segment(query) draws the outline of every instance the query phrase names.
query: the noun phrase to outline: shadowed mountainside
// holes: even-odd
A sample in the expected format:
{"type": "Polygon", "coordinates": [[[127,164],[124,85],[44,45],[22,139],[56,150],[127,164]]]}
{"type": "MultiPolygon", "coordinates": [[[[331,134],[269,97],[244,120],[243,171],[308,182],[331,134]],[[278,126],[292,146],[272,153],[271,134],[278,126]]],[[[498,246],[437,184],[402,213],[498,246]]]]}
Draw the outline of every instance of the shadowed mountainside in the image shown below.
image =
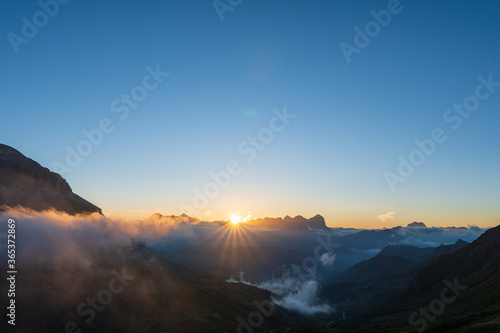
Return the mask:
{"type": "Polygon", "coordinates": [[[41,211],[53,209],[70,214],[70,215],[92,213],[96,212],[102,214],[101,209],[72,192],[70,186],[59,174],[52,172],[31,159],[25,156],[15,149],[6,145],[0,144],[0,207],[22,207],[31,209],[37,211],[41,211]]]}
{"type": "Polygon", "coordinates": [[[417,331],[457,333],[470,333],[474,332],[491,333],[500,331],[500,225],[487,231],[476,240],[453,253],[441,255],[431,261],[417,272],[411,282],[404,291],[390,299],[383,301],[363,314],[337,321],[332,326],[338,329],[338,332],[413,332],[417,331]]]}
{"type": "MultiPolygon", "coordinates": [[[[158,256],[143,243],[134,241],[127,246],[92,246],[81,253],[85,260],[54,260],[50,258],[24,259],[18,265],[20,270],[30,273],[19,274],[16,283],[16,329],[23,332],[65,332],[65,326],[73,321],[76,333],[78,328],[83,332],[136,332],[140,333],[179,332],[235,332],[239,324],[238,317],[247,320],[247,316],[262,307],[267,315],[260,328],[269,330],[285,326],[283,321],[292,322],[298,317],[270,303],[271,292],[242,284],[229,283],[214,277],[194,274],[184,267],[170,263],[158,256]]],[[[8,284],[4,276],[0,285],[1,294],[7,294],[8,284]]],[[[2,299],[1,305],[6,307],[6,298],[2,299]]],[[[7,325],[5,319],[0,327],[7,325]]]]}
{"type": "Polygon", "coordinates": [[[467,245],[466,241],[458,240],[455,244],[424,248],[405,245],[390,245],[380,251],[375,257],[360,262],[334,278],[333,283],[325,285],[322,291],[324,297],[334,303],[346,303],[342,308],[351,313],[361,313],[368,310],[372,307],[377,307],[379,303],[405,290],[418,271],[434,258],[445,253],[452,253],[467,245]]]}

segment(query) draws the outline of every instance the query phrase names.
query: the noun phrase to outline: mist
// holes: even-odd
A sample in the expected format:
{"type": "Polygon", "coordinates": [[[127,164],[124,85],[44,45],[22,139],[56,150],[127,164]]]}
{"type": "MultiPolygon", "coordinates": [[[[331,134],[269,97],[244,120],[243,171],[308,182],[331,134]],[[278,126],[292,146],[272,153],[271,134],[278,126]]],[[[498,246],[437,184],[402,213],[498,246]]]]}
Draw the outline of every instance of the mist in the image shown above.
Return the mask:
{"type": "Polygon", "coordinates": [[[254,284],[244,278],[244,273],[240,271],[235,275],[225,281],[235,283],[242,283],[270,291],[274,294],[271,299],[275,304],[304,315],[313,315],[321,313],[330,313],[335,310],[328,305],[321,302],[318,296],[321,286],[316,277],[316,273],[311,271],[306,273],[300,266],[292,265],[290,268],[286,267],[281,267],[279,276],[261,283],[254,284]]]}

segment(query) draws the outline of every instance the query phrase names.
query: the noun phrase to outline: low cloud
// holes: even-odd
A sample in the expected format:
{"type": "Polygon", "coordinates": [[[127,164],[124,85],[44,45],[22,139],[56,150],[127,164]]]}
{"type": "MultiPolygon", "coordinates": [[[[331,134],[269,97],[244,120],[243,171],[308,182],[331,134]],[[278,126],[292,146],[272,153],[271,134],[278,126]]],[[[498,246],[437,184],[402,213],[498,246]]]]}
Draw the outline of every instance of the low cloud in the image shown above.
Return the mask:
{"type": "MultiPolygon", "coordinates": [[[[208,228],[201,221],[184,216],[175,217],[171,216],[153,216],[145,220],[131,220],[120,218],[110,218],[96,213],[88,215],[70,215],[56,211],[50,211],[38,212],[27,209],[8,209],[0,214],[3,220],[12,219],[16,220],[16,229],[19,236],[17,247],[22,257],[49,258],[54,261],[73,259],[84,262],[86,254],[90,251],[93,257],[93,248],[127,246],[133,239],[145,241],[148,245],[161,244],[163,248],[174,248],[186,244],[194,244],[208,228]],[[39,256],[41,252],[45,256],[39,256]]],[[[0,246],[6,243],[5,237],[7,230],[6,223],[0,226],[0,246]]]]}
{"type": "Polygon", "coordinates": [[[402,244],[405,245],[410,245],[420,247],[436,247],[442,245],[447,245],[455,243],[459,238],[470,243],[479,237],[486,229],[483,229],[476,226],[468,226],[468,228],[455,228],[457,227],[441,228],[434,227],[428,228],[409,228],[403,227],[398,229],[397,232],[398,238],[391,244],[394,245],[402,244]]]}
{"type": "Polygon", "coordinates": [[[325,252],[326,253],[322,254],[319,260],[323,266],[327,267],[332,266],[333,262],[335,261],[336,255],[337,254],[333,254],[325,252]]]}
{"type": "MultiPolygon", "coordinates": [[[[227,282],[238,283],[242,283],[270,291],[274,294],[272,301],[276,304],[290,310],[298,312],[305,315],[314,315],[320,313],[329,313],[334,310],[327,304],[320,302],[318,295],[320,288],[320,284],[317,280],[315,275],[303,273],[300,267],[292,265],[291,269],[285,268],[281,277],[277,278],[273,278],[267,281],[258,284],[254,284],[248,281],[243,278],[243,272],[240,272],[227,280],[227,282]]],[[[324,260],[333,262],[334,256],[324,260]]]]}
{"type": "Polygon", "coordinates": [[[376,217],[383,222],[385,222],[390,219],[395,219],[394,214],[395,216],[395,212],[393,211],[391,211],[384,214],[380,214],[376,217]]]}
{"type": "Polygon", "coordinates": [[[313,280],[309,280],[301,284],[295,289],[280,297],[272,297],[274,303],[290,310],[294,310],[300,313],[308,315],[313,315],[319,313],[327,313],[331,312],[331,308],[326,304],[318,304],[317,298],[317,294],[319,290],[319,283],[313,280]]]}

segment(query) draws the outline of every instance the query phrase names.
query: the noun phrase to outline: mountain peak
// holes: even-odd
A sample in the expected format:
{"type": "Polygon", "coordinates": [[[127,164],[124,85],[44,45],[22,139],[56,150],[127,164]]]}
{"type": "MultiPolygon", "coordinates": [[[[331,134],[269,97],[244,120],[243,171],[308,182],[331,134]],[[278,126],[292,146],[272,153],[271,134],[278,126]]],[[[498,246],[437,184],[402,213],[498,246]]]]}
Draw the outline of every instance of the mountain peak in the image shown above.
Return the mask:
{"type": "Polygon", "coordinates": [[[17,150],[12,147],[5,145],[0,143],[0,157],[3,156],[9,156],[25,157],[24,155],[17,150]]]}
{"type": "Polygon", "coordinates": [[[427,226],[422,222],[417,222],[415,221],[407,225],[408,228],[427,228],[427,226]]]}
{"type": "Polygon", "coordinates": [[[54,209],[58,211],[65,212],[71,215],[96,212],[102,214],[101,209],[73,193],[68,183],[58,174],[53,172],[9,146],[0,143],[0,206],[15,207],[22,207],[38,211],[54,209]]]}
{"type": "Polygon", "coordinates": [[[174,215],[163,215],[159,213],[155,213],[150,216],[150,217],[145,220],[148,221],[157,221],[165,223],[184,223],[188,224],[192,223],[196,223],[200,222],[200,220],[196,218],[188,216],[188,215],[184,213],[178,216],[174,215]]]}
{"type": "Polygon", "coordinates": [[[326,223],[324,219],[321,215],[318,214],[313,217],[308,219],[300,215],[295,216],[293,218],[287,215],[283,218],[280,217],[276,218],[272,218],[268,217],[251,220],[245,223],[245,225],[253,227],[259,227],[275,229],[301,229],[305,230],[316,229],[327,229],[326,223]]]}
{"type": "Polygon", "coordinates": [[[322,216],[323,215],[317,214],[311,218],[309,219],[312,220],[323,220],[324,222],[324,217],[322,216]]]}

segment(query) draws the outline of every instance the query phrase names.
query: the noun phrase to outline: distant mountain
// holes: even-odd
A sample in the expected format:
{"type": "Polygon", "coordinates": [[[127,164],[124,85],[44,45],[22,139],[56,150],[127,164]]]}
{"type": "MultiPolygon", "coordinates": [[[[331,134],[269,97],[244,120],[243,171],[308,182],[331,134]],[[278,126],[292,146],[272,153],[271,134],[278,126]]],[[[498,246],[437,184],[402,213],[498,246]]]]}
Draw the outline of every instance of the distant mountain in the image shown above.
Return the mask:
{"type": "Polygon", "coordinates": [[[422,248],[404,245],[389,245],[371,259],[362,261],[335,277],[332,283],[324,285],[322,289],[322,297],[337,305],[340,311],[346,311],[352,316],[359,316],[380,307],[380,304],[404,291],[415,276],[427,263],[441,253],[451,253],[468,244],[460,239],[453,245],[443,245],[436,248],[422,248]]]}
{"type": "Polygon", "coordinates": [[[450,254],[455,252],[469,244],[469,243],[460,239],[454,244],[448,245],[441,245],[433,249],[431,256],[432,258],[436,258],[444,254],[450,254]]]}
{"type": "Polygon", "coordinates": [[[311,218],[307,219],[300,215],[293,217],[293,218],[287,215],[283,218],[268,218],[270,217],[256,219],[245,222],[245,226],[266,228],[275,229],[302,230],[319,229],[328,229],[328,228],[324,219],[321,215],[318,214],[311,218]]]}
{"type": "Polygon", "coordinates": [[[102,214],[101,209],[72,192],[71,188],[68,184],[59,174],[52,172],[31,159],[26,157],[14,148],[6,145],[0,144],[0,207],[23,207],[38,211],[53,209],[73,215],[77,214],[96,213],[102,214]]]}
{"type": "Polygon", "coordinates": [[[427,247],[423,248],[414,246],[406,245],[389,245],[380,251],[379,255],[383,255],[402,258],[416,262],[418,262],[430,259],[430,257],[435,248],[431,247],[427,247]]]}
{"type": "Polygon", "coordinates": [[[447,254],[455,252],[470,243],[460,240],[451,245],[442,245],[436,248],[430,247],[422,248],[406,245],[390,245],[381,250],[376,256],[368,260],[364,260],[342,273],[338,275],[334,281],[335,283],[348,282],[361,282],[387,275],[400,274],[412,268],[420,266],[418,264],[426,262],[443,254],[447,254]]]}
{"type": "Polygon", "coordinates": [[[360,262],[336,277],[334,281],[336,283],[351,282],[362,282],[386,275],[404,272],[416,264],[414,260],[405,259],[401,257],[389,256],[380,254],[370,259],[360,262]]]}
{"type": "MultiPolygon", "coordinates": [[[[449,254],[443,254],[427,263],[415,276],[405,290],[391,299],[380,302],[363,315],[359,315],[343,322],[339,332],[395,332],[413,332],[417,331],[462,333],[483,332],[500,332],[500,225],[487,231],[472,243],[464,246],[463,242],[459,241],[447,249],[440,247],[432,253],[451,251],[455,248],[460,247],[457,251],[449,254]]],[[[339,327],[340,323],[335,323],[334,327],[339,327]]]]}
{"type": "Polygon", "coordinates": [[[191,217],[185,214],[182,214],[178,216],[174,215],[164,215],[157,213],[156,213],[151,216],[144,221],[149,222],[158,222],[166,224],[197,224],[201,222],[198,218],[191,217]]]}
{"type": "Polygon", "coordinates": [[[410,290],[416,293],[435,287],[435,283],[439,283],[445,278],[452,278],[456,276],[466,278],[485,274],[500,272],[500,226],[488,230],[475,241],[456,252],[451,254],[446,254],[435,259],[420,272],[412,282],[410,290]]]}
{"type": "Polygon", "coordinates": [[[427,304],[442,295],[444,290],[448,285],[443,281],[448,281],[449,284],[463,286],[456,290],[454,302],[446,305],[445,315],[439,317],[433,322],[427,323],[430,331],[465,332],[500,332],[500,225],[487,231],[475,241],[453,253],[440,256],[432,261],[417,274],[406,293],[402,294],[392,305],[398,307],[401,302],[427,304]]]}
{"type": "Polygon", "coordinates": [[[408,228],[427,228],[427,226],[422,222],[415,222],[417,221],[413,222],[407,225],[408,228]]]}
{"type": "Polygon", "coordinates": [[[396,227],[391,229],[375,230],[365,230],[355,233],[344,236],[340,241],[344,244],[348,244],[349,247],[355,247],[359,250],[381,249],[393,243],[398,242],[405,237],[399,231],[403,228],[399,227],[396,227]]]}
{"type": "Polygon", "coordinates": [[[400,226],[389,229],[375,230],[365,230],[349,234],[341,238],[339,242],[347,246],[361,250],[372,250],[376,249],[380,250],[390,245],[397,244],[403,244],[421,247],[437,246],[443,243],[447,244],[456,242],[459,238],[470,242],[476,239],[482,231],[478,228],[443,228],[403,227],[400,226]]]}

